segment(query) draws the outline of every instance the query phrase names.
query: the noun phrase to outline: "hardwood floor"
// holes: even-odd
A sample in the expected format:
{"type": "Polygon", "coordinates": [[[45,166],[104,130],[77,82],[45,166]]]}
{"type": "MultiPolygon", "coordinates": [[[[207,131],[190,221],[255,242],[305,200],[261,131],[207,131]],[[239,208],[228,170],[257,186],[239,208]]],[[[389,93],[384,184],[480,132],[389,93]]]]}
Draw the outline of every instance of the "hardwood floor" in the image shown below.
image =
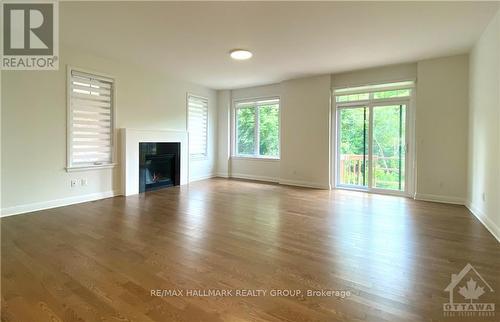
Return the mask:
{"type": "Polygon", "coordinates": [[[452,273],[457,274],[470,262],[496,292],[491,297],[500,306],[500,245],[465,207],[416,201],[404,198],[345,191],[326,191],[233,180],[213,179],[130,197],[120,197],[10,217],[1,219],[1,270],[2,321],[441,321],[492,321],[500,319],[500,313],[495,317],[468,318],[443,316],[443,303],[448,302],[448,293],[444,291],[452,273]],[[232,296],[186,296],[188,290],[232,291],[232,296]],[[341,290],[350,292],[350,296],[308,296],[307,290],[341,290]],[[181,290],[184,296],[151,296],[155,290],[181,290]],[[262,290],[267,296],[236,296],[236,290],[262,290]],[[271,290],[301,290],[296,296],[272,296],[271,290]]]}

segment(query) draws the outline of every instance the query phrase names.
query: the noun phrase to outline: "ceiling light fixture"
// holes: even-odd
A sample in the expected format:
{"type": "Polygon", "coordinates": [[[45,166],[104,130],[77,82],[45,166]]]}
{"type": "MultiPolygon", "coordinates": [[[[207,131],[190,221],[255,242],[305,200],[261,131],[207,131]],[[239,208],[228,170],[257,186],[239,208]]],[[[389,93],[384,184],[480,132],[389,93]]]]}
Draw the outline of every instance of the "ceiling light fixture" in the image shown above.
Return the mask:
{"type": "Polygon", "coordinates": [[[245,60],[250,59],[253,55],[250,51],[241,49],[235,49],[230,51],[230,55],[232,59],[239,60],[245,60]]]}

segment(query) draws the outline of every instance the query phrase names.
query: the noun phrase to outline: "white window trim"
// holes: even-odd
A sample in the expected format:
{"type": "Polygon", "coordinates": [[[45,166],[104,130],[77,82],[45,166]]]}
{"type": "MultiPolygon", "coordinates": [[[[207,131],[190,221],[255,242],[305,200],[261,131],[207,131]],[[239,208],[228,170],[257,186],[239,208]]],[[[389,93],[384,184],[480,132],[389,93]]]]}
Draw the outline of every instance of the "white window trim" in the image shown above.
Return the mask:
{"type": "Polygon", "coordinates": [[[231,159],[236,160],[248,160],[257,161],[272,162],[276,162],[280,161],[280,158],[276,157],[272,157],[260,156],[262,157],[256,156],[245,156],[238,155],[234,156],[231,156],[231,159]]]}
{"type": "Polygon", "coordinates": [[[67,64],[66,81],[66,144],[67,148],[66,163],[66,171],[68,172],[85,171],[107,169],[113,168],[117,166],[116,157],[116,132],[117,100],[117,86],[115,76],[107,75],[103,73],[72,66],[67,64]],[[73,166],[71,163],[72,150],[71,115],[71,83],[72,71],[74,71],[89,74],[99,77],[108,81],[112,81],[113,83],[111,94],[112,94],[111,107],[111,124],[112,128],[111,135],[111,154],[112,162],[105,164],[88,165],[82,166],[73,166]]]}
{"type": "MultiPolygon", "coordinates": [[[[281,100],[280,96],[266,96],[264,97],[256,97],[237,99],[233,100],[232,104],[231,113],[231,146],[232,144],[231,153],[231,159],[238,160],[270,161],[280,161],[281,157],[281,139],[282,135],[281,128],[281,117],[282,109],[281,100]],[[278,156],[265,156],[257,154],[247,155],[237,154],[236,125],[237,127],[236,115],[237,105],[242,103],[262,101],[266,101],[267,100],[278,100],[278,108],[279,112],[278,115],[279,137],[279,152],[278,156]]],[[[258,152],[259,142],[259,109],[256,107],[255,120],[254,144],[256,147],[258,152]]]]}
{"type": "Polygon", "coordinates": [[[209,158],[208,149],[209,151],[209,122],[210,118],[209,103],[209,99],[206,97],[194,94],[193,94],[189,92],[186,95],[186,130],[188,133],[188,139],[189,137],[189,97],[192,97],[205,100],[207,101],[207,118],[206,137],[205,152],[201,154],[191,154],[189,151],[189,140],[188,143],[188,154],[190,158],[190,160],[208,160],[209,158]]]}
{"type": "Polygon", "coordinates": [[[115,163],[109,163],[111,164],[98,165],[84,166],[66,167],[66,171],[69,172],[76,172],[92,170],[108,169],[116,167],[118,165],[115,163]]]}
{"type": "Polygon", "coordinates": [[[395,83],[402,83],[401,87],[393,86],[383,87],[383,84],[378,83],[356,87],[356,92],[348,91],[345,87],[333,89],[331,94],[331,149],[332,153],[331,158],[331,176],[330,181],[332,186],[337,189],[352,190],[410,197],[414,197],[416,180],[416,148],[415,135],[416,103],[416,92],[417,90],[415,81],[401,81],[399,82],[391,82],[391,85],[395,83]],[[408,128],[406,141],[408,161],[405,168],[407,175],[407,183],[404,191],[395,191],[344,185],[339,183],[339,166],[338,159],[340,152],[337,140],[339,136],[339,130],[337,117],[339,109],[360,106],[364,105],[369,108],[376,106],[380,106],[392,103],[401,103],[406,104],[407,108],[406,120],[408,128]],[[399,89],[411,89],[409,96],[380,99],[373,99],[373,93],[378,92],[399,89]],[[369,99],[365,100],[345,102],[336,102],[336,96],[339,96],[360,93],[369,93],[369,99]],[[357,91],[361,87],[366,89],[363,91],[357,91]]]}
{"type": "Polygon", "coordinates": [[[339,96],[355,94],[371,93],[378,92],[388,91],[392,90],[411,89],[415,88],[415,81],[397,81],[399,82],[381,83],[369,84],[360,86],[352,87],[339,87],[334,89],[334,95],[339,96]]]}

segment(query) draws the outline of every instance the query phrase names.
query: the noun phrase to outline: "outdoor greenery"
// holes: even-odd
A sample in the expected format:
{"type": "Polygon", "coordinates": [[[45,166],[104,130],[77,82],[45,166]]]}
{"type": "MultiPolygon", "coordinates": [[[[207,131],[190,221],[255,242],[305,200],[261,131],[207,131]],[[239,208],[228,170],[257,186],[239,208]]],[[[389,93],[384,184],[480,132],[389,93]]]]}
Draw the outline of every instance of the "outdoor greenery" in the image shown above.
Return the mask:
{"type": "Polygon", "coordinates": [[[367,185],[367,178],[368,170],[367,166],[368,158],[368,118],[369,109],[365,107],[363,108],[349,108],[340,110],[339,116],[340,120],[340,152],[342,161],[341,165],[341,183],[346,184],[367,185]]]}
{"type": "Polygon", "coordinates": [[[241,107],[236,109],[236,125],[237,155],[249,155],[273,157],[279,157],[279,108],[278,104],[272,104],[270,105],[262,105],[258,107],[241,107]],[[256,146],[255,137],[256,125],[255,123],[257,112],[259,146],[256,146]]]}
{"type": "MultiPolygon", "coordinates": [[[[385,99],[390,98],[407,97],[411,94],[410,89],[401,89],[397,90],[393,90],[376,92],[372,93],[374,99],[385,99]]],[[[367,100],[371,97],[369,93],[358,93],[360,94],[336,95],[336,102],[341,103],[367,100]]]]}
{"type": "Polygon", "coordinates": [[[373,151],[374,173],[374,187],[387,189],[400,190],[404,188],[404,162],[405,154],[404,146],[405,128],[404,124],[405,116],[405,106],[394,105],[394,106],[375,107],[373,118],[373,151]],[[401,161],[400,158],[400,148],[401,150],[401,161]],[[402,121],[400,124],[400,116],[402,121]]]}
{"type": "Polygon", "coordinates": [[[336,96],[336,101],[339,102],[348,102],[353,101],[368,100],[369,98],[369,93],[363,93],[361,94],[356,94],[344,95],[336,96]]]}
{"type": "Polygon", "coordinates": [[[385,99],[389,98],[406,97],[410,95],[410,89],[403,89],[399,90],[393,90],[389,91],[377,92],[373,93],[373,98],[376,99],[385,99]]]}
{"type": "Polygon", "coordinates": [[[265,156],[270,156],[275,157],[279,156],[279,109],[277,105],[272,105],[268,106],[261,106],[259,109],[259,154],[265,156]]]}
{"type": "Polygon", "coordinates": [[[236,111],[237,133],[237,145],[238,149],[237,154],[242,155],[254,155],[255,153],[254,149],[255,131],[255,108],[251,107],[244,108],[238,108],[236,111]]]}
{"type": "MultiPolygon", "coordinates": [[[[373,156],[373,187],[377,188],[397,190],[404,189],[404,164],[405,152],[403,148],[405,133],[405,106],[393,105],[389,106],[373,107],[373,138],[372,142],[373,156]],[[401,149],[401,161],[400,158],[400,147],[401,149]],[[400,172],[400,161],[401,163],[401,175],[400,172]]],[[[341,184],[367,185],[368,166],[369,132],[369,109],[366,107],[341,109],[339,114],[340,122],[341,184]]]]}
{"type": "MultiPolygon", "coordinates": [[[[405,172],[404,174],[405,156],[404,144],[405,140],[405,125],[406,113],[405,106],[397,105],[376,106],[372,108],[373,113],[372,150],[373,160],[372,173],[373,171],[372,186],[376,188],[398,190],[404,189],[405,172]]],[[[370,111],[368,107],[342,108],[339,113],[341,169],[340,183],[368,186],[369,155],[368,150],[370,145],[369,138],[369,129],[370,111]]],[[[279,157],[279,105],[275,103],[266,105],[244,105],[236,108],[236,139],[238,155],[279,157]]],[[[372,99],[383,99],[410,96],[410,89],[402,89],[378,92],[342,95],[336,97],[336,102],[351,102],[372,99]]]]}

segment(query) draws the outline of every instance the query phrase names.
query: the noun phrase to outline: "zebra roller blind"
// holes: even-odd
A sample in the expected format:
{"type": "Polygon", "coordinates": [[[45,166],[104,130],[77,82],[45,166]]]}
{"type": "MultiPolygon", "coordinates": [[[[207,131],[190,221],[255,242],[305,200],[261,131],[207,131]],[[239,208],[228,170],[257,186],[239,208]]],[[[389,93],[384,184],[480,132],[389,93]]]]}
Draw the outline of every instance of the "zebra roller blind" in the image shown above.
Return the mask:
{"type": "Polygon", "coordinates": [[[189,152],[191,157],[207,157],[208,124],[208,99],[192,95],[188,95],[188,121],[189,143],[189,152]]]}
{"type": "Polygon", "coordinates": [[[71,70],[69,77],[69,101],[68,120],[69,124],[68,131],[68,150],[69,168],[87,167],[109,165],[113,163],[113,138],[114,132],[113,123],[113,111],[114,107],[113,92],[114,81],[111,79],[74,70],[71,70]]]}

